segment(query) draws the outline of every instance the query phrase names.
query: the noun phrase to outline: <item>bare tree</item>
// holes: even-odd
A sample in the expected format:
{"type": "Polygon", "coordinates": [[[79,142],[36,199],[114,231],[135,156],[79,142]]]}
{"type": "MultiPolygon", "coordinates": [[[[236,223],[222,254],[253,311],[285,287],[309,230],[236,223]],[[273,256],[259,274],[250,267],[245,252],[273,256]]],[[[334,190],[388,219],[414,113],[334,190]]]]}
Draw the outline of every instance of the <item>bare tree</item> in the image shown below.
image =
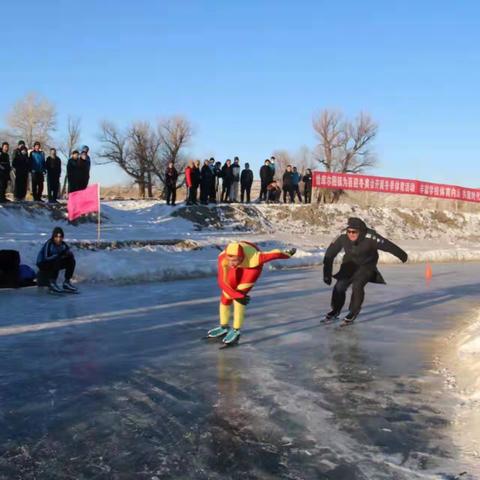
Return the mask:
{"type": "Polygon", "coordinates": [[[362,113],[353,121],[346,124],[346,143],[344,149],[344,154],[340,162],[341,173],[359,173],[376,165],[376,157],[371,147],[371,143],[378,133],[378,126],[368,114],[362,113]]]}
{"type": "MultiPolygon", "coordinates": [[[[376,158],[371,145],[378,132],[378,126],[368,114],[362,113],[353,121],[344,118],[340,112],[324,110],[313,121],[313,127],[319,140],[317,147],[316,160],[324,167],[327,172],[354,173],[360,173],[376,165],[376,158]]],[[[317,200],[335,202],[342,196],[343,190],[325,191],[320,190],[317,200]]]]}
{"type": "Polygon", "coordinates": [[[327,172],[335,171],[337,156],[338,158],[338,151],[342,149],[345,143],[345,128],[341,113],[336,111],[324,110],[317,117],[313,119],[313,126],[320,144],[317,145],[317,161],[322,164],[327,172]]]}
{"type": "Polygon", "coordinates": [[[67,120],[67,126],[65,134],[63,139],[59,143],[59,150],[67,159],[71,157],[72,152],[78,144],[80,139],[81,133],[81,119],[78,117],[69,116],[67,120]]]}
{"type": "Polygon", "coordinates": [[[182,117],[176,116],[159,121],[157,132],[157,144],[158,148],[153,165],[153,170],[155,174],[164,186],[165,184],[165,171],[169,163],[172,162],[178,171],[183,171],[187,160],[183,153],[184,148],[187,146],[193,134],[193,130],[191,125],[188,120],[182,117]]]}
{"type": "Polygon", "coordinates": [[[145,197],[145,166],[138,162],[138,157],[134,155],[129,143],[129,132],[122,132],[111,122],[105,121],[101,123],[99,139],[101,146],[98,157],[104,161],[98,161],[99,164],[114,163],[117,165],[126,173],[138,184],[140,196],[143,198],[145,197]]]}
{"type": "Polygon", "coordinates": [[[23,139],[29,147],[33,146],[34,141],[38,141],[46,146],[51,145],[52,133],[56,130],[57,120],[57,113],[54,105],[47,99],[42,97],[36,93],[29,93],[23,98],[16,102],[7,116],[7,123],[15,137],[23,139]]]}
{"type": "Polygon", "coordinates": [[[132,155],[135,159],[142,177],[138,180],[141,197],[145,199],[145,191],[147,191],[149,199],[153,197],[152,173],[153,167],[158,155],[158,152],[161,142],[158,136],[151,127],[148,122],[136,122],[128,129],[128,138],[131,148],[132,155]]]}
{"type": "Polygon", "coordinates": [[[149,197],[153,197],[153,175],[159,179],[163,186],[165,182],[165,171],[169,162],[173,162],[179,171],[183,170],[186,160],[183,154],[183,150],[191,138],[192,130],[188,121],[180,117],[171,117],[159,122],[156,130],[147,122],[136,122],[132,124],[122,133],[113,123],[104,121],[101,125],[101,132],[99,138],[102,147],[99,153],[100,163],[115,163],[124,171],[135,180],[138,185],[141,198],[145,198],[147,191],[149,197]]]}

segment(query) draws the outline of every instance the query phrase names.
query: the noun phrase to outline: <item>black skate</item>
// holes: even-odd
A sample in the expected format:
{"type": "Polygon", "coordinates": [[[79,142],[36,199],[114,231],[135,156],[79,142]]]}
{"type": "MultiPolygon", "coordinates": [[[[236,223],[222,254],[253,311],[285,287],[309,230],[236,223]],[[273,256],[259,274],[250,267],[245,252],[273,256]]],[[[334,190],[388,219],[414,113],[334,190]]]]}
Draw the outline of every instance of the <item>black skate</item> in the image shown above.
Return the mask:
{"type": "Polygon", "coordinates": [[[340,327],[344,327],[347,326],[352,325],[357,317],[357,314],[354,314],[350,312],[343,318],[342,323],[341,322],[340,327]]]}
{"type": "Polygon", "coordinates": [[[334,310],[333,310],[329,312],[328,312],[323,319],[320,320],[321,323],[327,323],[332,322],[337,319],[338,319],[340,313],[334,310]]]}

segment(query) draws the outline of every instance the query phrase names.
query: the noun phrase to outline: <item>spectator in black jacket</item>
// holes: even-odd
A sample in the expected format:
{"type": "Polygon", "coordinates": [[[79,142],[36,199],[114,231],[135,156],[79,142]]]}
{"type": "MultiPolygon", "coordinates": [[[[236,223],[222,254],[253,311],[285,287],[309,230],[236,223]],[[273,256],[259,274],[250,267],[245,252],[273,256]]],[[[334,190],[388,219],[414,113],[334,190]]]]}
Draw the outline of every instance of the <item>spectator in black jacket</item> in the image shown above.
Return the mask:
{"type": "Polygon", "coordinates": [[[261,186],[259,200],[262,201],[267,201],[267,189],[268,185],[272,183],[274,178],[274,170],[270,166],[270,160],[266,159],[263,165],[260,169],[260,180],[261,186]]]}
{"type": "Polygon", "coordinates": [[[230,200],[231,191],[233,184],[234,177],[233,173],[231,160],[228,158],[222,168],[222,180],[223,178],[222,187],[221,202],[229,202],[230,200]]]}
{"type": "Polygon", "coordinates": [[[212,183],[214,185],[214,173],[210,165],[209,159],[204,160],[204,164],[201,169],[200,192],[200,202],[204,205],[208,205],[208,201],[211,194],[212,183]]]}
{"type": "Polygon", "coordinates": [[[215,203],[221,200],[221,198],[219,198],[219,191],[221,195],[220,184],[220,180],[222,177],[222,166],[220,161],[216,161],[214,166],[215,178],[214,189],[215,187],[215,203]]]}
{"type": "Polygon", "coordinates": [[[61,159],[57,155],[55,148],[51,148],[49,157],[47,157],[46,163],[47,177],[47,181],[48,199],[49,203],[58,203],[57,200],[60,187],[61,165],[61,159]]]}
{"type": "Polygon", "coordinates": [[[294,203],[294,184],[292,166],[288,165],[283,175],[282,179],[283,201],[285,203],[287,203],[287,194],[290,200],[290,203],[294,203]]]}
{"type": "Polygon", "coordinates": [[[11,169],[9,153],[9,146],[8,142],[3,142],[2,145],[0,155],[0,203],[5,203],[10,201],[6,197],[6,192],[8,184],[10,180],[10,175],[11,169]]]}
{"type": "Polygon", "coordinates": [[[304,201],[307,205],[307,203],[311,203],[312,197],[312,174],[311,169],[306,169],[306,172],[302,179],[304,183],[304,201]]]}
{"type": "Polygon", "coordinates": [[[232,167],[232,171],[233,177],[232,186],[230,192],[230,200],[233,202],[238,202],[240,186],[241,167],[239,161],[239,157],[235,156],[232,167]]]}
{"type": "Polygon", "coordinates": [[[195,162],[194,160],[193,167],[191,172],[192,188],[191,186],[192,199],[192,203],[197,204],[198,192],[199,187],[201,182],[201,164],[200,160],[196,160],[195,162]]]}
{"type": "Polygon", "coordinates": [[[251,189],[253,182],[253,172],[250,168],[249,163],[245,163],[245,168],[242,170],[240,179],[241,189],[241,201],[243,204],[245,197],[246,193],[246,202],[250,204],[250,197],[251,189]]]}
{"type": "Polygon", "coordinates": [[[90,165],[88,160],[88,156],[84,151],[80,157],[78,150],[74,150],[71,157],[68,161],[67,166],[67,171],[68,187],[69,193],[85,189],[88,186],[90,165]]]}
{"type": "Polygon", "coordinates": [[[29,162],[28,151],[25,144],[22,140],[18,142],[18,147],[14,151],[12,163],[12,168],[14,169],[15,175],[14,196],[17,201],[21,201],[25,200],[27,190],[29,170],[29,162]]]}
{"type": "Polygon", "coordinates": [[[165,172],[166,199],[166,204],[174,206],[176,201],[176,185],[178,177],[178,173],[174,166],[174,162],[169,162],[168,166],[165,172]]]}

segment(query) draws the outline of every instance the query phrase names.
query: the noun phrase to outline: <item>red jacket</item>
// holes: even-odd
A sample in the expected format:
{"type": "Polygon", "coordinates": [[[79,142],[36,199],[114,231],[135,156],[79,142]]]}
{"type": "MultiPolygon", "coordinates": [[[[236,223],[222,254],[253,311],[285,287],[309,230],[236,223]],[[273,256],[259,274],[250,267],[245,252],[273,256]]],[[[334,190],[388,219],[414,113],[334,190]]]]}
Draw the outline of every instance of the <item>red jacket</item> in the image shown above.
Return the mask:
{"type": "Polygon", "coordinates": [[[192,187],[192,167],[187,166],[185,170],[185,174],[186,182],[187,187],[192,187]]]}

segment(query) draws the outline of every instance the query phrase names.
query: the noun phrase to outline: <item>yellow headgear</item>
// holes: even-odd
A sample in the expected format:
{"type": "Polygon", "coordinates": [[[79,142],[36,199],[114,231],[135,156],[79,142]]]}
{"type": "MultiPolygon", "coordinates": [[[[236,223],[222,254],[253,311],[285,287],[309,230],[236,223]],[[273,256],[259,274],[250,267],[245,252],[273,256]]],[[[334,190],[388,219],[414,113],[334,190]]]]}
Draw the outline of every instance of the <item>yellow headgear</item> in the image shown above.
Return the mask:
{"type": "Polygon", "coordinates": [[[243,258],[244,256],[244,252],[242,247],[240,243],[238,242],[233,242],[229,244],[228,244],[226,248],[226,254],[230,256],[235,256],[243,258]]]}

